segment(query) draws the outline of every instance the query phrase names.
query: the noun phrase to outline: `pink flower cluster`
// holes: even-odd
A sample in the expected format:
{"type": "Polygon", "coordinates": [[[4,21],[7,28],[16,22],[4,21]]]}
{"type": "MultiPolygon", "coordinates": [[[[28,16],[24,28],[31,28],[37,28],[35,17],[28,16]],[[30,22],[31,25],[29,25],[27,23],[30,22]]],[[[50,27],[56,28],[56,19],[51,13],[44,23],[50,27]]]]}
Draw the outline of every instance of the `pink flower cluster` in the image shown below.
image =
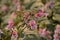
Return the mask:
{"type": "Polygon", "coordinates": [[[47,30],[45,29],[47,28],[42,29],[41,27],[39,30],[39,34],[40,36],[45,38],[46,37],[50,39],[52,38],[49,31],[47,30]]]}
{"type": "Polygon", "coordinates": [[[1,9],[3,12],[7,11],[7,6],[5,5],[4,4],[1,8],[1,9]]]}
{"type": "Polygon", "coordinates": [[[49,13],[44,13],[44,9],[42,7],[36,15],[35,13],[35,15],[36,18],[40,18],[42,16],[46,16],[47,18],[48,14],[49,13]]]}
{"type": "Polygon", "coordinates": [[[54,2],[48,2],[50,3],[46,3],[45,8],[50,9],[48,8],[53,8],[54,4],[54,2]]]}
{"type": "Polygon", "coordinates": [[[35,13],[35,17],[39,18],[39,17],[43,16],[44,9],[43,11],[43,9],[39,9],[41,10],[36,14],[35,13]]]}
{"type": "Polygon", "coordinates": [[[60,25],[58,25],[60,24],[56,25],[56,28],[54,34],[54,40],[59,40],[60,36],[59,38],[60,29],[60,25]]]}
{"type": "Polygon", "coordinates": [[[22,7],[21,8],[21,4],[19,0],[13,0],[13,2],[17,7],[17,11],[21,11],[22,7]]]}
{"type": "Polygon", "coordinates": [[[9,20],[8,23],[7,27],[10,31],[11,28],[13,28],[14,24],[13,20],[9,20]]]}
{"type": "Polygon", "coordinates": [[[13,11],[10,17],[13,19],[17,17],[17,14],[14,12],[13,11]]]}
{"type": "Polygon", "coordinates": [[[29,24],[32,30],[33,28],[33,30],[36,29],[37,29],[37,25],[35,20],[30,20],[29,24]]]}
{"type": "Polygon", "coordinates": [[[24,23],[27,23],[28,20],[30,16],[29,17],[29,12],[24,12],[24,16],[23,14],[24,19],[24,23]]]}
{"type": "Polygon", "coordinates": [[[29,16],[29,12],[25,12],[23,16],[25,16],[23,17],[27,19],[29,16]]]}
{"type": "Polygon", "coordinates": [[[18,37],[17,31],[15,30],[13,30],[12,35],[14,37],[18,37]]]}

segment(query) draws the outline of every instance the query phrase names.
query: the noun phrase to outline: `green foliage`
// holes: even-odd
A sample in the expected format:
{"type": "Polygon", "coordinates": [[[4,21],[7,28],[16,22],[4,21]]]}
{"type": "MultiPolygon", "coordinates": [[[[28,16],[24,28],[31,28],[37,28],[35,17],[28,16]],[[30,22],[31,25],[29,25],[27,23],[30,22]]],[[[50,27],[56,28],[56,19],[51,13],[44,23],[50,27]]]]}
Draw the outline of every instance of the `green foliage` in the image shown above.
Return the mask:
{"type": "Polygon", "coordinates": [[[40,1],[44,4],[46,4],[46,0],[42,0],[40,1]]]}

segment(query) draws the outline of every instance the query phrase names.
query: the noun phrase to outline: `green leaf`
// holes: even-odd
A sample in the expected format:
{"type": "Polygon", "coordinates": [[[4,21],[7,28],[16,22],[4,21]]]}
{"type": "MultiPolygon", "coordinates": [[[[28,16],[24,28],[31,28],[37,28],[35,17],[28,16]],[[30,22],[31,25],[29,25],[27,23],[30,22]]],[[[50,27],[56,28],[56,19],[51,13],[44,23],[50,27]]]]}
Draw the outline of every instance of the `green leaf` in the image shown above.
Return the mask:
{"type": "Polygon", "coordinates": [[[40,1],[44,4],[46,4],[46,0],[42,0],[40,1]]]}
{"type": "Polygon", "coordinates": [[[31,7],[35,2],[36,1],[33,1],[31,2],[27,4],[26,3],[26,8],[24,9],[30,9],[31,7]]]}
{"type": "Polygon", "coordinates": [[[51,24],[47,24],[46,26],[47,30],[52,31],[50,32],[54,32],[55,26],[56,25],[51,24]]]}

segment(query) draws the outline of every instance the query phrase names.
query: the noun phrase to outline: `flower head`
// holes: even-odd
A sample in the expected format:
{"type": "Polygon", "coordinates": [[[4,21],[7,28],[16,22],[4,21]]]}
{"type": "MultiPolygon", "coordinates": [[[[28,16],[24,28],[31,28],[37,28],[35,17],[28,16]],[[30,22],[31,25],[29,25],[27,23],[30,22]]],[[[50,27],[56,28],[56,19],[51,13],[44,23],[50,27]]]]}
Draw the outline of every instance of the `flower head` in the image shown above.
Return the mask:
{"type": "Polygon", "coordinates": [[[31,27],[32,26],[36,25],[36,24],[35,20],[31,20],[29,23],[31,27]]]}
{"type": "Polygon", "coordinates": [[[15,12],[12,12],[11,16],[9,17],[13,18],[17,18],[15,17],[17,16],[15,12]]]}
{"type": "Polygon", "coordinates": [[[44,15],[44,9],[40,9],[38,13],[34,15],[36,16],[35,17],[39,18],[40,17],[44,15]]]}
{"type": "Polygon", "coordinates": [[[31,20],[29,23],[29,24],[32,30],[33,29],[37,29],[37,25],[35,20],[31,20]]]}
{"type": "Polygon", "coordinates": [[[56,25],[56,29],[55,29],[59,34],[60,30],[60,25],[56,25]]]}
{"type": "Polygon", "coordinates": [[[12,35],[17,35],[17,33],[18,32],[14,31],[13,30],[12,35]]]}
{"type": "Polygon", "coordinates": [[[35,18],[36,16],[37,18],[42,16],[44,14],[42,13],[39,13],[35,14],[35,18]]]}
{"type": "Polygon", "coordinates": [[[17,0],[13,0],[13,2],[15,5],[18,1],[17,0]]]}
{"type": "Polygon", "coordinates": [[[12,34],[12,38],[13,36],[14,38],[18,37],[18,34],[16,30],[13,30],[12,34]]]}
{"type": "Polygon", "coordinates": [[[54,34],[54,40],[59,40],[59,35],[58,35],[60,31],[60,25],[58,24],[57,23],[56,28],[54,34]]]}
{"type": "Polygon", "coordinates": [[[40,8],[39,12],[42,13],[44,12],[44,9],[42,8],[40,8]]]}
{"type": "Polygon", "coordinates": [[[24,23],[27,23],[28,19],[30,18],[29,13],[30,12],[24,12],[23,16],[24,18],[24,23]]]}
{"type": "Polygon", "coordinates": [[[46,8],[53,8],[54,4],[54,2],[50,2],[46,4],[45,7],[46,8]]]}
{"type": "Polygon", "coordinates": [[[13,27],[14,23],[13,20],[9,20],[8,23],[8,25],[12,25],[13,27]]]}
{"type": "Polygon", "coordinates": [[[7,27],[6,27],[9,31],[12,27],[13,29],[14,24],[13,20],[9,20],[8,23],[7,27]]]}
{"type": "Polygon", "coordinates": [[[13,0],[13,4],[17,5],[21,5],[20,4],[19,0],[13,0]]]}
{"type": "Polygon", "coordinates": [[[58,34],[54,34],[54,40],[59,40],[59,38],[58,34]]]}
{"type": "Polygon", "coordinates": [[[39,35],[42,37],[47,37],[51,39],[50,32],[48,30],[44,29],[41,29],[40,27],[39,31],[39,35]]]}
{"type": "Polygon", "coordinates": [[[58,25],[60,24],[56,25],[56,29],[60,29],[60,25],[58,25]]]}
{"type": "Polygon", "coordinates": [[[25,12],[24,14],[24,18],[28,18],[29,14],[29,12],[25,12]]]}
{"type": "Polygon", "coordinates": [[[21,9],[21,5],[17,5],[17,11],[21,11],[22,7],[21,9]]]}
{"type": "Polygon", "coordinates": [[[1,8],[1,9],[3,12],[7,11],[7,6],[5,5],[4,4],[1,8]]]}
{"type": "Polygon", "coordinates": [[[44,16],[48,17],[46,16],[50,15],[48,13],[44,13],[44,16]]]}

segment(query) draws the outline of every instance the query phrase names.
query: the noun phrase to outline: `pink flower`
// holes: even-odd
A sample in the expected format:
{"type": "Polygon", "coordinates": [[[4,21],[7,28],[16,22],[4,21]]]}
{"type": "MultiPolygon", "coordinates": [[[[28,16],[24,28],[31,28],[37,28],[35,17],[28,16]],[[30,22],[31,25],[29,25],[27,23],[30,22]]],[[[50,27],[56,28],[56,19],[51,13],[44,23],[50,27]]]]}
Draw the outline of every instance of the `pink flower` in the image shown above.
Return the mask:
{"type": "Polygon", "coordinates": [[[60,25],[56,25],[56,29],[60,29],[60,25]]]}
{"type": "Polygon", "coordinates": [[[32,31],[33,30],[37,29],[37,25],[33,25],[35,26],[31,26],[32,31]]]}
{"type": "Polygon", "coordinates": [[[58,34],[58,31],[56,30],[53,32],[56,34],[58,34]]]}
{"type": "Polygon", "coordinates": [[[39,35],[42,37],[47,37],[51,39],[50,32],[45,29],[39,29],[39,35]]]}
{"type": "Polygon", "coordinates": [[[13,38],[14,37],[18,37],[17,31],[15,29],[12,33],[13,38]]]}
{"type": "Polygon", "coordinates": [[[18,0],[17,5],[21,5],[21,1],[20,3],[18,0]]]}
{"type": "Polygon", "coordinates": [[[28,18],[29,14],[29,12],[25,12],[23,17],[26,18],[28,18]]]}
{"type": "Polygon", "coordinates": [[[42,13],[44,12],[44,9],[42,8],[40,8],[39,12],[42,13]]]}
{"type": "Polygon", "coordinates": [[[37,18],[42,16],[44,14],[42,13],[39,13],[35,14],[35,18],[36,16],[37,18]]]}
{"type": "Polygon", "coordinates": [[[44,31],[43,30],[41,27],[39,30],[39,34],[40,34],[44,31]]]}
{"type": "Polygon", "coordinates": [[[5,5],[4,4],[1,8],[1,9],[3,12],[7,11],[7,6],[5,5]]]}
{"type": "Polygon", "coordinates": [[[47,34],[46,28],[45,30],[44,28],[41,35],[44,36],[48,35],[47,34]]]}
{"type": "Polygon", "coordinates": [[[54,40],[59,40],[59,35],[58,35],[60,31],[60,25],[58,23],[56,26],[54,37],[54,40]]]}
{"type": "Polygon", "coordinates": [[[59,32],[60,32],[60,25],[56,25],[56,31],[59,32]]]}
{"type": "Polygon", "coordinates": [[[46,4],[45,7],[46,8],[53,8],[54,4],[54,2],[50,2],[46,4]]]}
{"type": "Polygon", "coordinates": [[[49,34],[48,37],[47,35],[48,39],[52,39],[52,38],[49,34]]]}
{"type": "Polygon", "coordinates": [[[13,2],[15,5],[18,1],[19,0],[13,0],[13,2]]]}
{"type": "Polygon", "coordinates": [[[41,29],[39,29],[39,33],[41,36],[45,36],[45,30],[41,29]]]}
{"type": "Polygon", "coordinates": [[[37,25],[35,21],[36,20],[31,20],[29,23],[29,24],[32,30],[33,29],[37,29],[37,25]]]}
{"type": "Polygon", "coordinates": [[[51,4],[47,3],[46,2],[45,8],[49,8],[49,5],[51,4]]]}
{"type": "Polygon", "coordinates": [[[14,23],[13,20],[9,20],[8,23],[8,25],[12,25],[13,27],[14,23]]]}
{"type": "Polygon", "coordinates": [[[18,5],[20,5],[20,1],[18,0],[13,0],[13,4],[18,5]]]}
{"type": "Polygon", "coordinates": [[[44,16],[48,17],[46,16],[50,15],[48,13],[44,13],[44,16]]]}
{"type": "Polygon", "coordinates": [[[30,12],[24,12],[24,16],[23,14],[24,19],[24,23],[27,23],[27,20],[30,18],[29,13],[30,12]]]}
{"type": "Polygon", "coordinates": [[[18,32],[14,31],[13,30],[12,35],[17,35],[17,33],[18,32]]]}
{"type": "Polygon", "coordinates": [[[15,12],[12,12],[11,17],[11,18],[15,18],[17,16],[15,12]]]}
{"type": "Polygon", "coordinates": [[[55,40],[60,40],[58,39],[52,39],[55,40]]]}
{"type": "Polygon", "coordinates": [[[54,34],[54,38],[58,38],[58,34],[54,34]]]}
{"type": "Polygon", "coordinates": [[[9,31],[12,27],[13,28],[14,23],[13,20],[9,20],[8,23],[7,28],[9,31]]]}
{"type": "Polygon", "coordinates": [[[59,40],[59,38],[58,34],[54,34],[54,40],[59,40]]]}
{"type": "Polygon", "coordinates": [[[38,18],[44,15],[44,10],[42,9],[41,8],[37,14],[34,14],[36,15],[34,16],[38,18]]]}
{"type": "Polygon", "coordinates": [[[35,20],[31,20],[29,23],[31,27],[32,26],[36,25],[36,24],[35,20]]]}
{"type": "Polygon", "coordinates": [[[22,8],[21,5],[17,5],[17,11],[21,11],[22,8]]]}

